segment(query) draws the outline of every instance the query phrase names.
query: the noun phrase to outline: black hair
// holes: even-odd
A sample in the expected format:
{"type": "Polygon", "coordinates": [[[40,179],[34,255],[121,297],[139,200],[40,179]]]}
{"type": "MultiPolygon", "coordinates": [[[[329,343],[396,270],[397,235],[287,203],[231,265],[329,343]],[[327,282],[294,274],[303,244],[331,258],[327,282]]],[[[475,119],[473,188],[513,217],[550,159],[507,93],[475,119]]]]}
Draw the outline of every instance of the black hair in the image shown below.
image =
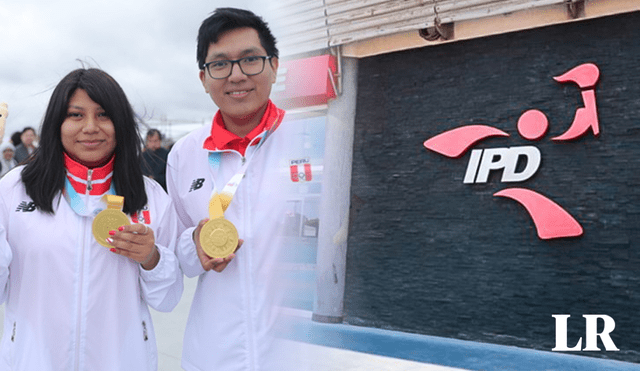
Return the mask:
{"type": "Polygon", "coordinates": [[[31,156],[21,174],[27,193],[40,210],[53,214],[53,199],[64,189],[66,172],[64,164],[64,149],[61,138],[61,126],[66,118],[70,99],[77,89],[84,89],[91,99],[102,107],[114,125],[116,141],[113,179],[116,193],[125,198],[123,212],[130,214],[140,210],[147,204],[147,199],[142,172],[140,167],[142,142],[137,126],[135,114],[121,87],[112,77],[102,70],[93,69],[78,69],[71,72],[60,81],[52,93],[42,124],[39,146],[31,156]]]}
{"type": "Polygon", "coordinates": [[[276,41],[266,22],[260,17],[250,11],[236,8],[217,8],[208,18],[203,21],[199,29],[197,41],[197,58],[199,69],[203,70],[208,51],[210,44],[217,42],[220,36],[224,33],[235,29],[248,27],[257,30],[262,47],[267,51],[267,56],[278,57],[278,50],[276,46],[276,41]]]}
{"type": "Polygon", "coordinates": [[[147,139],[157,134],[159,139],[162,141],[163,140],[163,136],[161,132],[157,129],[149,129],[149,130],[146,135],[146,137],[147,139]]]}
{"type": "Polygon", "coordinates": [[[20,131],[16,131],[11,135],[10,139],[13,145],[16,147],[21,144],[21,136],[22,132],[20,131]]]}
{"type": "Polygon", "coordinates": [[[30,130],[34,132],[35,135],[36,131],[34,128],[28,126],[22,129],[21,134],[23,134],[28,131],[30,130]]]}

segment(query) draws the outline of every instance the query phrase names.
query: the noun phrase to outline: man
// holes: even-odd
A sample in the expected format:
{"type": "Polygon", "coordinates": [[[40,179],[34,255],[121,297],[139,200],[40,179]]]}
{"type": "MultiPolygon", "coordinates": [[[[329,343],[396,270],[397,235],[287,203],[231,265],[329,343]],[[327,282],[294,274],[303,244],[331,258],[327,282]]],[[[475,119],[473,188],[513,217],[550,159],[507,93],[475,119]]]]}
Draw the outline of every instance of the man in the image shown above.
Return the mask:
{"type": "Polygon", "coordinates": [[[166,166],[168,154],[169,153],[166,149],[162,147],[162,135],[160,131],[156,129],[151,129],[147,132],[146,139],[146,148],[142,155],[144,163],[142,167],[144,176],[146,175],[157,181],[165,191],[167,190],[166,183],[166,166]]]}
{"type": "MultiPolygon", "coordinates": [[[[196,130],[176,143],[168,157],[167,186],[183,226],[178,249],[178,255],[184,274],[199,278],[184,337],[182,367],[186,370],[283,370],[284,354],[278,351],[278,344],[271,335],[275,324],[275,312],[282,289],[278,276],[280,227],[284,213],[280,182],[288,174],[277,170],[286,156],[287,141],[285,125],[280,125],[285,114],[269,100],[272,85],[276,80],[278,65],[278,52],[273,35],[263,20],[251,12],[232,8],[219,8],[201,24],[198,35],[197,58],[200,69],[199,76],[205,91],[219,108],[211,124],[196,130]],[[235,225],[240,241],[235,252],[225,257],[212,258],[205,253],[200,243],[200,236],[203,225],[212,214],[209,209],[211,198],[230,188],[232,197],[223,217],[235,225]],[[233,177],[241,182],[229,182],[233,177]]],[[[215,238],[227,240],[227,235],[215,238]]]]}

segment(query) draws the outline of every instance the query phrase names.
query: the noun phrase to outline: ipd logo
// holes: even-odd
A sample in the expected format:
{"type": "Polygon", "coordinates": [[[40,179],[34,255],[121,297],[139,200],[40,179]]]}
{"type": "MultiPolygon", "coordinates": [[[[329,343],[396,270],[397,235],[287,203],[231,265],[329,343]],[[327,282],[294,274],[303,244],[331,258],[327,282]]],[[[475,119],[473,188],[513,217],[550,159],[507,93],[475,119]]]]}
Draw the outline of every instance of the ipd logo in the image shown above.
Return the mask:
{"type": "Polygon", "coordinates": [[[563,352],[568,351],[600,351],[596,340],[599,336],[607,352],[608,351],[619,351],[609,335],[615,329],[615,321],[609,315],[583,315],[586,322],[586,344],[584,349],[581,349],[582,343],[582,336],[574,347],[569,348],[567,344],[567,322],[570,315],[564,314],[554,314],[556,325],[556,347],[551,350],[563,352]],[[604,320],[604,327],[601,333],[597,332],[598,319],[604,320]]]}
{"type": "MultiPolygon", "coordinates": [[[[472,150],[463,182],[467,184],[486,183],[490,172],[496,170],[502,170],[502,182],[522,182],[531,178],[539,168],[541,160],[540,150],[533,146],[521,146],[517,147],[477,149],[472,150]],[[526,167],[522,170],[517,172],[517,166],[520,160],[526,158],[526,167]]],[[[493,196],[509,198],[523,205],[534,222],[540,239],[551,239],[580,236],[583,232],[582,226],[562,207],[538,192],[526,188],[512,187],[496,192],[493,196]]],[[[594,136],[598,136],[600,131],[596,108],[595,86],[599,78],[599,68],[594,64],[586,62],[553,79],[561,83],[571,82],[579,85],[584,106],[577,109],[572,124],[562,135],[550,138],[554,141],[561,142],[573,140],[585,135],[590,129],[594,136]]],[[[508,133],[489,125],[469,125],[448,130],[424,141],[424,147],[446,157],[457,158],[463,155],[469,148],[482,140],[493,137],[510,137],[508,133]]],[[[518,133],[524,138],[531,141],[540,140],[547,132],[549,125],[546,115],[539,110],[531,109],[521,115],[517,124],[518,133]]]]}
{"type": "Polygon", "coordinates": [[[538,169],[541,161],[541,156],[540,152],[536,147],[530,146],[520,146],[522,147],[500,148],[476,149],[472,150],[466,173],[463,181],[465,184],[474,183],[486,183],[490,172],[493,170],[503,169],[501,182],[517,182],[524,181],[533,176],[538,169]],[[525,168],[518,173],[516,169],[518,163],[521,158],[527,159],[525,168]]]}

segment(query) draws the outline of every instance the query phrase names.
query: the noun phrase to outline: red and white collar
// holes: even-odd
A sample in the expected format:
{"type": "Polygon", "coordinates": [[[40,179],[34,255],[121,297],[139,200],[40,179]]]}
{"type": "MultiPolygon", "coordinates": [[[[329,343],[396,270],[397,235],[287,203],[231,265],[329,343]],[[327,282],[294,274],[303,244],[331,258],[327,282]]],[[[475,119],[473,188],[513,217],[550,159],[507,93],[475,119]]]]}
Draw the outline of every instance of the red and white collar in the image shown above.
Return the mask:
{"type": "Polygon", "coordinates": [[[90,195],[101,195],[107,192],[110,187],[112,178],[115,159],[115,154],[105,166],[90,169],[72,159],[65,153],[64,154],[65,167],[67,170],[67,177],[74,189],[79,194],[86,194],[88,190],[90,195]]]}
{"type": "Polygon", "coordinates": [[[246,136],[242,138],[227,130],[223,121],[221,112],[219,110],[214,117],[210,135],[203,144],[203,148],[210,151],[229,150],[235,150],[240,152],[243,156],[249,144],[256,145],[260,142],[260,138],[251,143],[254,139],[266,131],[272,128],[276,129],[282,121],[286,112],[279,108],[269,99],[267,108],[259,124],[246,136]]]}

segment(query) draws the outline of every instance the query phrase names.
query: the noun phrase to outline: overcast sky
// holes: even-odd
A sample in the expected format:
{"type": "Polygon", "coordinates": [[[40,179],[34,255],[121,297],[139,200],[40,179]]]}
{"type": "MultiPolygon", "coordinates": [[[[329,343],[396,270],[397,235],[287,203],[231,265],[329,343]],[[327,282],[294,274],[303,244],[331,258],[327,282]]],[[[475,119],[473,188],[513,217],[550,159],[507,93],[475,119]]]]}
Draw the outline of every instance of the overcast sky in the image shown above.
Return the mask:
{"type": "Polygon", "coordinates": [[[0,102],[8,102],[9,112],[5,133],[5,140],[14,132],[28,126],[39,129],[43,114],[54,87],[69,71],[83,66],[78,60],[90,66],[101,68],[110,74],[120,83],[137,113],[150,122],[165,117],[171,121],[209,122],[215,112],[215,106],[200,84],[195,54],[197,31],[202,21],[217,7],[231,6],[249,9],[259,14],[269,23],[268,2],[273,0],[172,0],[117,0],[95,1],[61,0],[1,0],[0,5],[0,102]]]}

